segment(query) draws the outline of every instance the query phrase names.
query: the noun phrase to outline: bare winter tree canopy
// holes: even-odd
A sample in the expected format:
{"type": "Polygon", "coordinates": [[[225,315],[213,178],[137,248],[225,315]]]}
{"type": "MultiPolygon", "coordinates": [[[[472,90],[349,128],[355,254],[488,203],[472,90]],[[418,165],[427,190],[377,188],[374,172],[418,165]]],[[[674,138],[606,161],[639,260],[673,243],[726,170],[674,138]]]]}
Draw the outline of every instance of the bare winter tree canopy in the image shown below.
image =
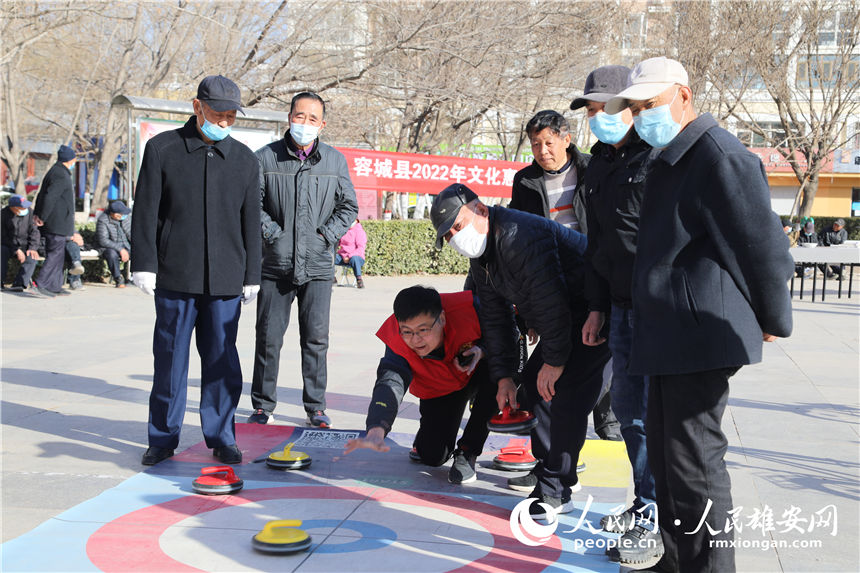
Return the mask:
{"type": "MultiPolygon", "coordinates": [[[[119,94],[189,101],[203,76],[220,73],[233,79],[241,86],[246,107],[287,111],[291,96],[299,90],[316,90],[328,101],[327,139],[335,144],[401,151],[463,155],[481,154],[521,161],[528,150],[523,129],[529,118],[540,109],[566,110],[592,68],[608,64],[631,65],[654,54],[675,57],[687,66],[699,106],[723,121],[733,121],[792,161],[803,191],[800,213],[810,208],[823,158],[852,134],[848,119],[858,115],[858,9],[856,1],[740,2],[664,2],[660,12],[649,13],[648,40],[636,17],[650,2],[571,2],[512,0],[279,0],[106,2],[87,0],[5,0],[0,24],[2,81],[0,154],[17,186],[23,182],[25,157],[36,142],[71,143],[90,156],[99,176],[88,183],[94,192],[92,210],[103,206],[114,161],[124,153],[125,114],[110,108],[110,100],[119,94]],[[776,106],[780,130],[756,121],[756,102],[763,98],[776,106]],[[831,32],[826,19],[834,11],[839,14],[831,32]],[[833,35],[832,47],[821,41],[821,33],[833,35]]],[[[569,113],[575,137],[585,135],[581,114],[569,113]]]]}

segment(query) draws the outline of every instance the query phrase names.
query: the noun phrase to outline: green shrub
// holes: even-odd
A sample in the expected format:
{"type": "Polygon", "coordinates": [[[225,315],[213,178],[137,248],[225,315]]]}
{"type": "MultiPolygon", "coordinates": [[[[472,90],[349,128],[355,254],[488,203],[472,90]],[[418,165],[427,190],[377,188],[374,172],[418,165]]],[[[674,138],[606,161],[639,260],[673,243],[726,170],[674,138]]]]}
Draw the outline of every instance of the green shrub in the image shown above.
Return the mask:
{"type": "Polygon", "coordinates": [[[470,261],[447,246],[440,251],[434,247],[436,234],[431,223],[426,220],[366,220],[361,223],[368,236],[364,273],[371,275],[440,274],[467,274],[470,261]]]}

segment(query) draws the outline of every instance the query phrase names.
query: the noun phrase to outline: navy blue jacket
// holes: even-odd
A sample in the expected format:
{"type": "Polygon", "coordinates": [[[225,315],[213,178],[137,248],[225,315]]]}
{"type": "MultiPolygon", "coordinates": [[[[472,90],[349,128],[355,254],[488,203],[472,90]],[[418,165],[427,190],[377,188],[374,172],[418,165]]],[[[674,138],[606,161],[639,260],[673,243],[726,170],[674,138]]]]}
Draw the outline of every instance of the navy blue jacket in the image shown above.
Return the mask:
{"type": "Polygon", "coordinates": [[[787,282],[795,269],[787,238],[777,215],[772,211],[767,180],[761,161],[706,113],[692,121],[656,158],[649,172],[640,213],[640,227],[633,275],[634,335],[629,368],[632,373],[654,375],[683,374],[756,363],[762,359],[762,332],[784,338],[792,334],[792,311],[787,282]]]}
{"type": "Polygon", "coordinates": [[[156,287],[184,293],[220,296],[236,296],[241,294],[243,285],[260,285],[262,242],[260,233],[259,162],[249,148],[229,136],[210,145],[203,140],[196,127],[197,118],[193,115],[183,127],[156,135],[146,145],[136,191],[132,224],[132,272],[157,272],[156,287]]]}

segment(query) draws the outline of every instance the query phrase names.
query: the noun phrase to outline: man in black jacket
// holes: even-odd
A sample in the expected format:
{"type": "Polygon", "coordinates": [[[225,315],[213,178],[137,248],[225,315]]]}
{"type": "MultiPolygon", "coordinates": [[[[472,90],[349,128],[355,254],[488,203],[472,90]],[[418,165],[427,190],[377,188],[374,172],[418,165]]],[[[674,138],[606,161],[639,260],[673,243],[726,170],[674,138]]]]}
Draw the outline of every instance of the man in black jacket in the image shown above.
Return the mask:
{"type": "Polygon", "coordinates": [[[283,138],[256,151],[261,167],[263,262],[261,290],[257,305],[256,346],[252,390],[253,413],[248,419],[249,423],[267,423],[277,403],[277,387],[280,355],[284,335],[289,324],[292,301],[297,298],[302,361],[303,401],[308,426],[330,427],[332,420],[326,415],[327,357],[332,280],[334,276],[335,251],[339,240],[357,217],[358,207],[345,158],[339,151],[319,141],[318,135],[325,126],[325,105],[320,95],[303,91],[292,98],[290,113],[290,128],[283,138]]]}
{"type": "Polygon", "coordinates": [[[588,313],[588,304],[584,297],[585,236],[541,217],[515,210],[486,206],[465,185],[455,184],[443,190],[432,204],[431,219],[437,231],[437,249],[446,241],[459,253],[471,259],[470,269],[481,303],[478,312],[492,382],[497,382],[497,404],[500,409],[507,403],[518,407],[513,378],[518,366],[517,331],[512,304],[540,337],[540,342],[531,355],[522,374],[523,383],[541,397],[533,406],[539,423],[532,433],[532,450],[540,461],[535,469],[535,484],[531,495],[544,503],[531,505],[529,513],[536,518],[551,518],[550,514],[566,513],[574,508],[570,495],[581,488],[576,473],[576,463],[585,439],[589,415],[597,400],[602,381],[602,371],[610,355],[605,345],[590,347],[582,344],[581,330],[588,313]],[[549,451],[541,451],[541,444],[549,444],[549,451]]]}
{"type": "Polygon", "coordinates": [[[9,290],[22,292],[29,288],[31,283],[31,278],[39,257],[38,250],[40,239],[40,233],[34,221],[34,215],[30,210],[31,202],[19,195],[12,195],[9,199],[7,206],[2,209],[2,255],[0,262],[2,266],[2,278],[0,284],[5,288],[7,268],[9,259],[14,256],[20,264],[19,270],[9,290]]]}
{"type": "Polygon", "coordinates": [[[105,211],[99,215],[96,224],[96,248],[107,263],[116,287],[125,288],[125,279],[122,273],[121,264],[129,261],[131,254],[131,226],[132,222],[130,216],[131,210],[121,201],[116,200],[110,203],[105,211]]]}
{"type": "Polygon", "coordinates": [[[618,516],[605,516],[600,521],[605,531],[624,534],[618,546],[610,552],[610,557],[623,563],[639,563],[663,555],[662,543],[655,527],[656,513],[654,482],[648,464],[645,431],[648,383],[646,377],[629,373],[627,368],[632,340],[633,313],[631,295],[631,283],[639,221],[639,212],[646,176],[655,151],[635,133],[629,109],[611,116],[604,111],[604,103],[625,88],[630,70],[626,66],[611,65],[598,68],[587,76],[583,95],[573,100],[570,109],[586,108],[590,129],[599,141],[591,148],[592,158],[584,177],[586,197],[588,246],[586,252],[586,288],[589,301],[599,301],[599,305],[591,308],[582,332],[583,344],[601,345],[607,340],[601,334],[611,304],[608,344],[612,356],[613,372],[611,391],[613,409],[618,419],[632,469],[634,492],[633,504],[618,516]]]}
{"type": "Polygon", "coordinates": [[[76,159],[75,152],[69,146],[61,145],[58,150],[56,163],[49,169],[42,181],[34,209],[34,219],[45,242],[45,260],[39,272],[37,283],[39,292],[48,297],[53,297],[59,294],[66,295],[70,292],[62,290],[63,278],[62,274],[65,254],[65,242],[75,233],[74,220],[75,209],[73,184],[70,169],[74,166],[76,159]]]}
{"type": "Polygon", "coordinates": [[[242,390],[242,375],[236,344],[241,301],[248,304],[259,291],[261,256],[259,193],[259,164],[250,149],[228,135],[240,107],[240,88],[224,76],[208,76],[201,82],[193,102],[194,114],[183,127],[154,136],[146,145],[137,187],[132,233],[134,283],[146,293],[155,296],[156,320],[153,344],[154,370],[148,429],[149,446],[141,462],[150,466],[172,455],[178,444],[185,411],[190,339],[194,330],[202,365],[200,411],[202,429],[207,446],[222,463],[239,464],[243,458],[235,439],[234,416],[242,390]]]}
{"type": "Polygon", "coordinates": [[[729,476],[724,459],[728,443],[720,427],[729,392],[728,379],[744,365],[761,361],[763,342],[790,335],[792,327],[791,299],[786,283],[794,268],[788,241],[778,217],[772,211],[766,174],[760,160],[707,114],[696,117],[686,70],[679,62],[661,56],[638,63],[631,72],[627,88],[605,104],[607,114],[630,108],[638,135],[658,151],[646,178],[632,283],[634,317],[630,372],[650,376],[646,433],[649,462],[654,479],[665,554],[657,566],[664,571],[735,571],[732,533],[725,525],[732,507],[729,476]]]}
{"type": "MultiPolygon", "coordinates": [[[[548,218],[587,235],[586,199],[583,179],[591,157],[580,152],[572,142],[568,121],[560,113],[550,110],[542,110],[530,119],[526,126],[526,130],[534,157],[534,162],[521,170],[514,176],[511,201],[508,207],[548,218]]],[[[619,424],[611,408],[610,390],[612,378],[612,370],[610,362],[604,372],[600,397],[593,413],[593,423],[595,431],[601,439],[621,440],[619,424]]],[[[525,486],[533,480],[533,475],[509,479],[509,486],[519,489],[521,481],[525,486]]],[[[528,325],[519,324],[527,333],[528,325]]],[[[534,343],[534,336],[530,333],[529,340],[534,343]]]]}

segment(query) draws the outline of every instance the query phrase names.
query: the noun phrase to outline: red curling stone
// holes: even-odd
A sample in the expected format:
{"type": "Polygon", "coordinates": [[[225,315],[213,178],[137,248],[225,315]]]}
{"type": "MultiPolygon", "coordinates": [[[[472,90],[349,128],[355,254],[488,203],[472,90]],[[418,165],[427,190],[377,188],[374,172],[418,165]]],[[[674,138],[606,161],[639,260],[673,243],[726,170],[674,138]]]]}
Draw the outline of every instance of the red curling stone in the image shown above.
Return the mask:
{"type": "Polygon", "coordinates": [[[493,459],[493,466],[497,469],[507,471],[529,471],[537,465],[537,461],[531,453],[530,449],[520,446],[503,447],[500,451],[500,454],[493,459]]]}
{"type": "Polygon", "coordinates": [[[537,418],[531,413],[524,410],[513,410],[508,403],[500,413],[494,416],[487,422],[487,426],[490,431],[501,433],[517,434],[519,435],[528,434],[530,430],[537,426],[537,418]]]}
{"type": "Polygon", "coordinates": [[[206,495],[226,495],[235,493],[241,490],[244,484],[243,480],[237,477],[232,467],[228,466],[210,466],[201,469],[201,475],[192,482],[192,488],[196,493],[206,495]]]}

